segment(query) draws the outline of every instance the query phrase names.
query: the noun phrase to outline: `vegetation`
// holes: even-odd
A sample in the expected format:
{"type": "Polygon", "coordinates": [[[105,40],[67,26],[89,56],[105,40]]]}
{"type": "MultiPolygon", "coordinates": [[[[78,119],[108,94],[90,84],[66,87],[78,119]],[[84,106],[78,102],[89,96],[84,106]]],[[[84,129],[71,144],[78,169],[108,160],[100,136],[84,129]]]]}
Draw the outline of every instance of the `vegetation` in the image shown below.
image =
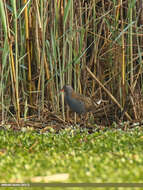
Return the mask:
{"type": "Polygon", "coordinates": [[[142,51],[143,45],[142,25],[143,27],[142,7],[143,5],[142,0],[105,0],[53,0],[25,0],[21,1],[11,0],[0,0],[0,119],[0,182],[18,183],[23,182],[50,182],[49,176],[58,175],[65,175],[64,179],[58,178],[59,182],[142,182],[142,172],[143,158],[142,154],[143,136],[142,126],[143,108],[143,98],[142,94],[143,86],[142,51]],[[67,121],[69,113],[64,104],[64,99],[60,94],[60,90],[64,84],[71,84],[76,91],[89,97],[95,102],[99,99],[103,100],[97,108],[96,112],[89,117],[87,126],[81,120],[80,127],[71,125],[69,126],[69,122],[73,123],[73,119],[78,120],[74,114],[70,115],[70,121],[67,121]],[[138,123],[131,123],[125,120],[142,121],[138,123]]]}
{"type": "Polygon", "coordinates": [[[108,101],[109,105],[102,109],[102,114],[96,117],[100,116],[109,122],[120,118],[124,107],[129,116],[128,118],[126,113],[124,119],[136,119],[140,120],[142,117],[142,48],[143,41],[142,36],[142,26],[143,22],[142,13],[142,0],[120,1],[115,0],[102,1],[70,0],[66,1],[62,0],[49,1],[45,0],[22,1],[10,0],[6,1],[2,0],[0,3],[0,35],[0,56],[2,61],[0,65],[1,78],[0,87],[0,92],[1,102],[0,100],[1,119],[3,123],[9,120],[13,116],[18,122],[22,117],[26,120],[30,117],[38,114],[40,119],[44,109],[48,114],[49,110],[65,120],[65,112],[64,103],[61,107],[61,99],[58,92],[65,83],[71,84],[75,90],[88,96],[95,100],[97,96],[108,101]]]}
{"type": "Polygon", "coordinates": [[[132,130],[128,131],[116,130],[110,129],[107,131],[96,132],[89,135],[86,130],[82,132],[78,129],[74,130],[72,129],[62,130],[59,134],[51,133],[47,133],[39,135],[38,133],[30,131],[24,132],[9,130],[7,133],[3,130],[0,131],[0,151],[1,155],[0,160],[0,182],[33,182],[35,178],[33,177],[42,176],[47,176],[55,174],[65,173],[69,175],[69,178],[62,182],[142,182],[142,171],[143,157],[142,153],[143,135],[143,131],[136,128],[132,130]]]}

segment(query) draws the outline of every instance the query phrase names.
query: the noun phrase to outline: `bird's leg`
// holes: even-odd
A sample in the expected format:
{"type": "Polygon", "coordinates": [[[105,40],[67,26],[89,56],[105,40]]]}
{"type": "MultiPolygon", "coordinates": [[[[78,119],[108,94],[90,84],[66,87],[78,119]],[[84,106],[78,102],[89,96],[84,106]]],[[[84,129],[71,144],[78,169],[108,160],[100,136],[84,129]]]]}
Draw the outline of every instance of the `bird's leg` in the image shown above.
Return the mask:
{"type": "MultiPolygon", "coordinates": [[[[73,115],[72,111],[71,113],[69,107],[70,106],[67,106],[66,113],[66,118],[67,122],[73,124],[73,119],[70,115],[72,114],[73,115]]],[[[76,125],[76,117],[75,114],[77,113],[74,113],[74,122],[76,125]]]]}
{"type": "Polygon", "coordinates": [[[66,118],[68,122],[69,120],[69,108],[70,107],[66,106],[67,107],[66,112],[66,118]]]}
{"type": "Polygon", "coordinates": [[[77,118],[76,116],[78,115],[75,113],[74,114],[74,123],[76,126],[77,118]]]}

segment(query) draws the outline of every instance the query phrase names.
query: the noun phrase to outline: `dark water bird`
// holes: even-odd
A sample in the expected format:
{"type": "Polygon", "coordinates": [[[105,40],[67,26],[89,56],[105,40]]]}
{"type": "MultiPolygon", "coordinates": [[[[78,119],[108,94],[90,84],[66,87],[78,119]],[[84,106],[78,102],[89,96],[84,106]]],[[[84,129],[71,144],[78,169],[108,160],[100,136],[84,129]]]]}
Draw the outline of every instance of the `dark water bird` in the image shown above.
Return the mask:
{"type": "Polygon", "coordinates": [[[72,111],[77,113],[80,114],[86,113],[92,111],[96,109],[96,107],[93,103],[91,99],[75,92],[74,92],[73,88],[69,85],[64,85],[62,89],[60,90],[63,92],[64,92],[65,101],[68,105],[72,111]]]}

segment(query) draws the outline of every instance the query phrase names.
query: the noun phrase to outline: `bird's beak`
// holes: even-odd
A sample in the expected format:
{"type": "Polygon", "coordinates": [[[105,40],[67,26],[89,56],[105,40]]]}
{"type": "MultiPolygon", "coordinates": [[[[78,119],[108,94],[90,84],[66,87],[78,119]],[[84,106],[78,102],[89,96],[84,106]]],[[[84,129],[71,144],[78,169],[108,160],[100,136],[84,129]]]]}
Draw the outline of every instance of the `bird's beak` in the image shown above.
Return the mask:
{"type": "Polygon", "coordinates": [[[63,87],[60,91],[60,92],[64,92],[64,91],[63,87]]]}

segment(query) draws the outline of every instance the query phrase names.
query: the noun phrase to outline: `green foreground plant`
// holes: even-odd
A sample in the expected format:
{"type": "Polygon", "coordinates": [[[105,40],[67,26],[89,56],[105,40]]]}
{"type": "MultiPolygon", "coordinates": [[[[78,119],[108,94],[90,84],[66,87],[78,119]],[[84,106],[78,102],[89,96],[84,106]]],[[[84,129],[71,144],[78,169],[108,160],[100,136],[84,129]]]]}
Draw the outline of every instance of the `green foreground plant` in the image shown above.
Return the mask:
{"type": "MultiPolygon", "coordinates": [[[[113,130],[111,129],[107,131],[96,132],[92,134],[88,134],[86,130],[82,132],[77,129],[75,130],[69,129],[62,131],[58,134],[51,133],[39,134],[35,132],[26,132],[0,131],[0,179],[1,183],[9,182],[13,183],[34,182],[34,177],[41,176],[39,177],[63,173],[69,174],[69,178],[62,182],[94,182],[98,183],[111,182],[142,182],[143,178],[142,171],[143,157],[142,153],[143,135],[143,131],[139,129],[129,130],[131,131],[113,130]]],[[[39,181],[43,183],[47,181],[39,181]]]]}

